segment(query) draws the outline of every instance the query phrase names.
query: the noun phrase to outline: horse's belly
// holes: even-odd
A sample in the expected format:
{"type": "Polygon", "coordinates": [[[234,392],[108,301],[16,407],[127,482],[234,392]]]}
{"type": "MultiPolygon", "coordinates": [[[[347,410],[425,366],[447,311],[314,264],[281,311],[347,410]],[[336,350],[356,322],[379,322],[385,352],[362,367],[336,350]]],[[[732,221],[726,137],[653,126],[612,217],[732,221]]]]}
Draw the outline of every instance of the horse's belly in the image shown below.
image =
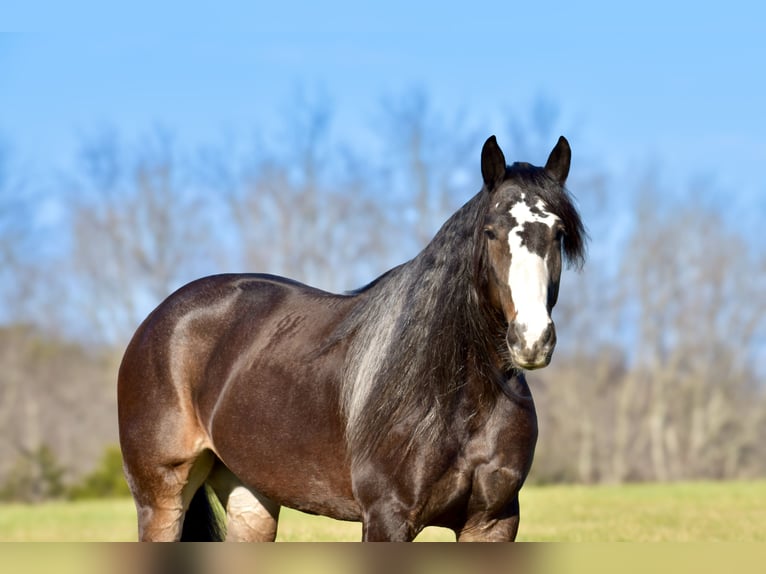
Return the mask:
{"type": "Polygon", "coordinates": [[[327,369],[320,364],[309,365],[307,361],[296,361],[296,366],[287,371],[282,360],[271,365],[267,358],[237,380],[231,382],[210,420],[210,434],[215,451],[227,467],[244,483],[280,504],[301,510],[347,520],[359,520],[360,512],[352,493],[350,471],[347,461],[343,428],[338,406],[334,381],[322,376],[327,369]]]}

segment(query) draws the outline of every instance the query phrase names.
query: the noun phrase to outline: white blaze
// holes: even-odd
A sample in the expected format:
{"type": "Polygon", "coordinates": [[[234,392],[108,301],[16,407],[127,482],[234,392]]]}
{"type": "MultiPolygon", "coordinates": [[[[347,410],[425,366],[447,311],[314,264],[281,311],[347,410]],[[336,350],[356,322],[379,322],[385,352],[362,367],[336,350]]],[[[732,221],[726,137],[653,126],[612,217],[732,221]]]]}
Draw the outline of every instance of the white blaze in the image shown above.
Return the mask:
{"type": "Polygon", "coordinates": [[[523,193],[521,200],[511,208],[510,213],[519,225],[508,234],[508,240],[511,257],[508,280],[517,314],[516,321],[522,328],[526,346],[531,347],[542,335],[551,322],[547,307],[549,271],[546,260],[524,246],[520,234],[527,222],[539,222],[551,227],[555,224],[558,218],[546,211],[542,201],[537,202],[536,207],[542,214],[534,213],[524,201],[523,193]]]}

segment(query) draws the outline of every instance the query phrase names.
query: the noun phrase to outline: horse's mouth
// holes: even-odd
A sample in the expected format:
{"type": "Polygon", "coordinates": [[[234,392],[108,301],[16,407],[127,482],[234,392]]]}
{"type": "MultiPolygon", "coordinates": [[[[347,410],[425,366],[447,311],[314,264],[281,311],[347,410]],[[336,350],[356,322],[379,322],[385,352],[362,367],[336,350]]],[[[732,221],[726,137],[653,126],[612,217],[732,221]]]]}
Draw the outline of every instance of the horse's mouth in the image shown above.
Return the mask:
{"type": "Polygon", "coordinates": [[[515,362],[516,366],[524,370],[533,370],[540,369],[545,367],[549,365],[549,360],[547,361],[542,361],[534,363],[525,363],[515,362]]]}
{"type": "Polygon", "coordinates": [[[534,370],[546,367],[550,364],[554,350],[552,347],[544,353],[537,353],[533,356],[526,356],[522,353],[517,352],[511,347],[510,352],[511,360],[516,367],[525,370],[534,370]]]}

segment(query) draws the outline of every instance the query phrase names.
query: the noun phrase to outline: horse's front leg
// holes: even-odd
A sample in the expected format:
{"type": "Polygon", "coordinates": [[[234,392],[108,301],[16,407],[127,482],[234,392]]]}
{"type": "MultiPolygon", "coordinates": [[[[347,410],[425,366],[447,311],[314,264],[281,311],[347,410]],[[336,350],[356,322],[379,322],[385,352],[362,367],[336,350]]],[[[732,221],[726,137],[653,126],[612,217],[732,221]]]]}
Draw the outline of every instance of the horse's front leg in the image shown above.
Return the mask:
{"type": "Polygon", "coordinates": [[[497,516],[480,513],[470,517],[462,528],[456,532],[458,542],[504,542],[515,541],[519,524],[519,505],[518,496],[497,516]]]}
{"type": "Polygon", "coordinates": [[[391,501],[378,502],[373,506],[366,509],[363,515],[363,541],[370,542],[388,541],[393,542],[411,542],[418,532],[408,518],[408,512],[395,502],[391,501]]]}

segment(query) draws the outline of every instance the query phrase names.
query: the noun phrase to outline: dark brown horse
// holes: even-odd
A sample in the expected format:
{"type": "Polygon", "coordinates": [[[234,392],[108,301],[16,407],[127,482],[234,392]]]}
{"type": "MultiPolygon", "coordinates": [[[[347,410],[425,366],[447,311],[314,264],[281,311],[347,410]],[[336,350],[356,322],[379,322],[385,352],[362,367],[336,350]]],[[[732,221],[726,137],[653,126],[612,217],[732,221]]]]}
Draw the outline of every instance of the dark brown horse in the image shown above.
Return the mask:
{"type": "Polygon", "coordinates": [[[284,278],[257,274],[210,276],[194,282],[173,293],[139,327],[127,349],[120,368],[118,388],[120,437],[126,474],[136,503],[140,540],[218,539],[223,531],[211,509],[211,497],[217,497],[225,509],[228,540],[274,540],[280,506],[363,524],[363,540],[411,540],[428,524],[451,528],[460,540],[514,540],[519,522],[518,495],[532,462],[537,435],[536,411],[522,370],[547,366],[557,340],[550,314],[557,300],[562,258],[581,265],[584,254],[584,227],[564,187],[572,155],[566,139],[560,138],[543,169],[521,162],[508,167],[494,136],[486,141],[481,155],[482,190],[451,217],[416,258],[389,271],[364,288],[344,295],[330,294],[284,278]]]}

